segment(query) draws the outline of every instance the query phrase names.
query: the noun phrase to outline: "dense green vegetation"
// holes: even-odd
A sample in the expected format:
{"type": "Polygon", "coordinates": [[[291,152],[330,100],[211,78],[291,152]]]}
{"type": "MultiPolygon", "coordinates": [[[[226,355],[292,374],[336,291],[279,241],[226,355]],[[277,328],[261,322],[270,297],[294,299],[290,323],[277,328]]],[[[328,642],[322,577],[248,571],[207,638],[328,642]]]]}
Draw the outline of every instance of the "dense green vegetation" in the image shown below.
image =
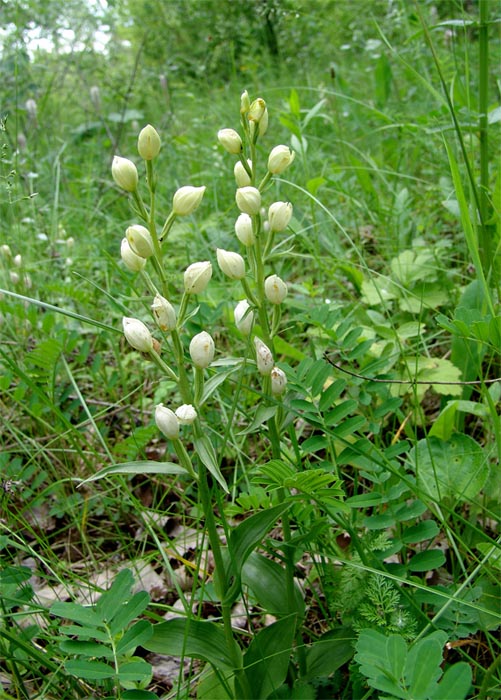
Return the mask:
{"type": "Polygon", "coordinates": [[[419,0],[252,0],[123,0],[101,3],[18,0],[2,4],[0,227],[0,562],[0,698],[184,698],[305,698],[449,700],[499,698],[500,542],[497,526],[500,504],[500,176],[499,3],[419,0]]]}

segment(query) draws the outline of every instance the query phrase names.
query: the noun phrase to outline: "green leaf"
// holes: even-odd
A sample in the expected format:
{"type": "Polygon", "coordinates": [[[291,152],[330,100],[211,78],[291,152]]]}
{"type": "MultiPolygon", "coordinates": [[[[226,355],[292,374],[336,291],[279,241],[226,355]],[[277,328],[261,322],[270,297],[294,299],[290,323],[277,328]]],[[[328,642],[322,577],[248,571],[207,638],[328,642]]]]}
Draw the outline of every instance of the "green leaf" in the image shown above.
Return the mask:
{"type": "Polygon", "coordinates": [[[395,509],[393,513],[397,521],[402,522],[416,518],[423,514],[427,509],[426,504],[418,500],[408,503],[404,503],[395,509]]]}
{"type": "Polygon", "coordinates": [[[153,628],[152,624],[146,620],[139,620],[127,630],[123,636],[119,641],[116,648],[117,654],[124,655],[132,651],[133,652],[139,646],[144,646],[144,643],[152,636],[153,628]]]}
{"type": "Polygon", "coordinates": [[[202,463],[221,486],[227,494],[229,492],[228,487],[219,467],[214,449],[208,437],[204,435],[204,436],[194,438],[193,442],[197,453],[202,463]]]}
{"type": "Polygon", "coordinates": [[[114,635],[123,630],[136,618],[143,613],[148,606],[150,602],[149,594],[145,591],[139,591],[133,595],[130,599],[120,607],[111,621],[110,626],[111,633],[114,635]]]}
{"type": "Polygon", "coordinates": [[[456,423],[456,416],[457,412],[468,413],[483,418],[487,418],[488,411],[485,405],[473,401],[465,400],[452,400],[447,402],[445,407],[436,419],[428,432],[429,437],[434,436],[443,440],[449,440],[454,432],[456,423]]]}
{"type": "Polygon", "coordinates": [[[79,604],[70,602],[61,602],[57,601],[51,606],[50,611],[55,616],[68,619],[86,626],[93,627],[102,627],[102,620],[93,608],[83,606],[79,604]]]}
{"type": "Polygon", "coordinates": [[[448,668],[437,687],[430,696],[430,700],[464,700],[467,696],[471,687],[472,677],[472,671],[470,665],[465,662],[459,662],[448,668]]]}
{"type": "Polygon", "coordinates": [[[410,649],[406,660],[404,675],[409,687],[409,696],[416,700],[427,700],[431,692],[435,689],[437,679],[441,676],[442,650],[447,638],[446,632],[439,631],[433,633],[413,644],[410,649]]]}
{"type": "Polygon", "coordinates": [[[267,698],[283,684],[287,674],[296,625],[296,616],[292,615],[286,618],[282,619],[263,629],[253,638],[244,657],[244,667],[254,698],[267,698]]]}
{"type": "Polygon", "coordinates": [[[349,399],[344,401],[333,409],[324,415],[324,420],[326,425],[330,427],[338,423],[351,413],[355,412],[358,408],[358,401],[353,399],[349,399]]]}
{"type": "Polygon", "coordinates": [[[388,637],[386,641],[386,655],[388,667],[393,678],[399,680],[402,676],[406,662],[407,654],[407,646],[404,639],[400,635],[394,634],[388,637]]]}
{"type": "Polygon", "coordinates": [[[76,625],[65,625],[60,628],[61,633],[64,633],[67,637],[76,636],[81,640],[90,640],[99,641],[109,645],[110,641],[110,636],[108,632],[103,629],[97,629],[96,627],[92,627],[76,625]]]}
{"type": "Polygon", "coordinates": [[[303,677],[304,681],[309,679],[313,680],[320,677],[326,677],[333,673],[350,660],[354,653],[354,648],[353,643],[356,637],[352,629],[347,627],[341,627],[329,631],[311,645],[306,653],[306,659],[307,671],[303,677]]]}
{"type": "Polygon", "coordinates": [[[420,542],[434,538],[440,531],[436,522],[432,520],[426,520],[404,530],[401,536],[402,541],[407,544],[420,542]]]}
{"type": "Polygon", "coordinates": [[[435,437],[421,439],[409,454],[409,466],[415,473],[418,486],[436,501],[449,497],[453,497],[462,500],[469,500],[477,496],[487,480],[489,469],[487,460],[481,447],[473,438],[457,432],[447,442],[435,437]]]}
{"type": "Polygon", "coordinates": [[[91,660],[72,659],[74,660],[68,660],[64,665],[67,672],[71,675],[84,680],[103,680],[115,677],[115,668],[112,666],[100,661],[91,660]]]}
{"type": "Polygon", "coordinates": [[[227,369],[218,372],[205,382],[202,397],[198,405],[203,405],[223,382],[237,370],[241,369],[242,361],[239,359],[235,361],[237,364],[227,369]]]}
{"type": "Polygon", "coordinates": [[[186,470],[178,464],[170,462],[140,461],[134,461],[107,466],[102,469],[90,477],[81,481],[81,485],[107,477],[114,474],[134,475],[151,473],[156,474],[170,475],[179,474],[187,474],[186,470]]]}
{"type": "Polygon", "coordinates": [[[158,700],[158,696],[154,693],[150,691],[142,690],[126,690],[121,694],[122,700],[158,700]]]}
{"type": "Polygon", "coordinates": [[[292,467],[281,460],[274,459],[259,467],[257,471],[257,476],[252,480],[269,488],[272,487],[277,488],[283,486],[286,480],[294,474],[294,470],[292,467]]]}
{"type": "Polygon", "coordinates": [[[236,696],[234,689],[234,678],[233,674],[228,674],[224,679],[221,671],[215,671],[211,668],[207,667],[204,672],[200,681],[197,686],[197,700],[227,700],[234,700],[236,696]],[[207,669],[210,672],[206,673],[207,669]]]}
{"type": "Polygon", "coordinates": [[[127,569],[122,569],[116,576],[110,588],[104,593],[100,597],[96,603],[95,608],[97,613],[103,621],[109,622],[124,603],[129,598],[132,587],[134,583],[134,579],[131,571],[127,569]]]}
{"type": "Polygon", "coordinates": [[[32,570],[28,567],[22,566],[7,566],[6,568],[0,571],[0,586],[5,586],[14,584],[18,585],[30,579],[33,574],[32,570]]]}
{"type": "Polygon", "coordinates": [[[148,682],[151,678],[152,674],[152,668],[150,664],[141,659],[142,660],[135,660],[124,663],[119,666],[118,678],[121,684],[148,682]]]}
{"type": "Polygon", "coordinates": [[[233,664],[232,657],[227,647],[225,634],[221,626],[211,622],[178,618],[158,624],[153,627],[153,635],[143,645],[146,649],[163,655],[184,656],[201,659],[211,664],[217,669],[233,670],[233,664]]]}
{"type": "Polygon", "coordinates": [[[350,497],[345,500],[345,504],[350,507],[357,508],[364,508],[374,506],[386,501],[383,496],[383,495],[377,492],[370,492],[350,497]]]}
{"type": "Polygon", "coordinates": [[[244,563],[256,546],[260,543],[276,522],[288,509],[290,504],[286,503],[282,503],[267,510],[256,513],[245,520],[230,532],[229,547],[232,563],[235,568],[234,573],[239,574],[244,563]]]}
{"type": "Polygon", "coordinates": [[[442,566],[445,562],[445,553],[441,550],[428,550],[414,555],[408,563],[407,566],[410,571],[421,572],[434,570],[442,566]]]}
{"type": "Polygon", "coordinates": [[[278,407],[276,406],[264,406],[260,405],[256,411],[253,419],[249,426],[242,431],[239,432],[239,435],[246,435],[256,431],[265,423],[277,413],[278,407]]]}
{"type": "Polygon", "coordinates": [[[366,423],[366,419],[362,416],[355,416],[344,421],[339,425],[332,430],[332,435],[339,439],[344,439],[351,435],[356,431],[364,427],[366,423]]]}
{"type": "Polygon", "coordinates": [[[339,397],[345,388],[346,386],[346,381],[342,379],[338,379],[328,386],[322,393],[319,400],[318,405],[319,410],[323,413],[329,409],[332,405],[339,397]]]}
{"type": "Polygon", "coordinates": [[[305,607],[301,591],[295,582],[295,592],[295,605],[293,610],[289,609],[286,591],[287,587],[287,573],[285,569],[274,561],[255,552],[251,553],[243,565],[241,574],[242,584],[248,586],[258,603],[267,613],[282,617],[294,613],[303,616],[305,607]]]}
{"type": "Polygon", "coordinates": [[[404,667],[407,656],[407,647],[404,640],[398,634],[393,637],[400,637],[401,641],[393,640],[388,644],[388,638],[383,634],[371,629],[363,629],[360,634],[356,646],[356,652],[355,661],[360,664],[360,672],[367,677],[369,684],[373,687],[388,693],[395,697],[408,699],[408,693],[401,688],[399,677],[393,676],[393,670],[404,667]],[[388,654],[392,655],[389,659],[388,654]]]}
{"type": "Polygon", "coordinates": [[[68,654],[76,654],[89,657],[96,657],[113,658],[113,652],[110,647],[96,642],[81,640],[64,640],[60,642],[59,646],[62,651],[68,654]]]}

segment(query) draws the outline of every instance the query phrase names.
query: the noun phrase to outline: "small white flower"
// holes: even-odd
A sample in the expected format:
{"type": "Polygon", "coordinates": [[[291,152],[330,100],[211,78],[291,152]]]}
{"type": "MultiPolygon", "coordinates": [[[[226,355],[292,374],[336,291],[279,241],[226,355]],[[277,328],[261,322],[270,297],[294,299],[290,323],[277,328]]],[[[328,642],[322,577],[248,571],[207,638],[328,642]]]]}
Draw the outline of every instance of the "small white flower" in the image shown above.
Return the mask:
{"type": "Polygon", "coordinates": [[[261,195],[258,189],[250,186],[237,188],[236,195],[236,203],[241,212],[243,212],[251,216],[257,215],[259,213],[261,205],[261,195]]]}
{"type": "Polygon", "coordinates": [[[273,395],[278,396],[285,392],[287,383],[287,379],[284,371],[277,367],[273,367],[271,371],[271,390],[273,395]]]}
{"type": "Polygon", "coordinates": [[[271,174],[280,174],[288,167],[289,167],[294,160],[295,156],[295,152],[291,150],[288,146],[282,145],[278,145],[272,149],[268,159],[268,169],[271,174]]]}
{"type": "Polygon", "coordinates": [[[292,217],[293,209],[292,204],[287,202],[279,202],[281,201],[271,204],[268,210],[268,221],[271,230],[277,232],[285,230],[289,223],[292,217]]]}
{"type": "Polygon", "coordinates": [[[158,133],[153,126],[148,125],[141,130],[138,139],[138,144],[137,144],[139,155],[145,160],[151,160],[157,156],[160,150],[161,144],[160,138],[158,133]]]}
{"type": "Polygon", "coordinates": [[[162,404],[156,405],[155,414],[155,422],[160,431],[168,438],[174,440],[179,438],[179,422],[174,412],[162,404]]]}
{"type": "Polygon", "coordinates": [[[211,278],[212,274],[212,266],[210,261],[202,261],[193,263],[187,268],[184,274],[184,286],[186,294],[199,294],[203,292],[211,278]]]}
{"type": "Polygon", "coordinates": [[[267,277],[264,284],[266,297],[272,304],[281,304],[287,295],[287,285],[281,278],[276,275],[272,275],[267,277]]]}
{"type": "Polygon", "coordinates": [[[121,248],[120,252],[122,260],[125,265],[129,270],[133,272],[137,272],[143,269],[146,263],[146,259],[138,255],[133,251],[128,242],[126,238],[123,238],[121,244],[121,248]]]}
{"type": "Polygon", "coordinates": [[[243,146],[241,138],[239,134],[235,130],[230,128],[219,130],[217,135],[219,142],[228,153],[236,155],[241,154],[243,146]]]}
{"type": "MultiPolygon", "coordinates": [[[[245,169],[244,166],[239,159],[234,166],[234,174],[236,183],[238,188],[246,187],[251,185],[251,178],[245,169]]],[[[252,160],[246,160],[250,170],[252,170],[252,160]]]]}
{"type": "Polygon", "coordinates": [[[235,252],[223,250],[218,248],[216,252],[218,264],[223,273],[231,279],[237,280],[242,279],[245,275],[245,262],[242,256],[235,252]]]}
{"type": "Polygon", "coordinates": [[[137,189],[138,181],[138,173],[135,164],[131,161],[125,158],[118,156],[114,156],[112,163],[112,175],[115,182],[120,188],[128,192],[133,192],[137,189]]]}
{"type": "Polygon", "coordinates": [[[194,336],[191,341],[189,347],[190,355],[194,365],[198,368],[203,369],[208,367],[214,358],[215,350],[214,342],[209,333],[202,331],[202,332],[194,336]]]}
{"type": "Polygon", "coordinates": [[[137,319],[127,317],[123,317],[123,328],[124,334],[129,344],[135,349],[141,352],[150,352],[153,348],[153,339],[151,333],[144,323],[137,319]]]}
{"type": "Polygon", "coordinates": [[[248,335],[252,329],[254,318],[254,313],[250,310],[250,306],[247,299],[243,299],[235,306],[234,315],[235,324],[240,332],[244,335],[248,335]]]}
{"type": "Polygon", "coordinates": [[[248,114],[248,120],[259,124],[264,115],[266,110],[266,105],[265,101],[261,98],[257,98],[251,103],[248,114]]]}
{"type": "Polygon", "coordinates": [[[161,295],[157,293],[154,299],[151,307],[153,315],[160,329],[164,331],[171,331],[175,329],[177,324],[176,311],[170,302],[161,295]]]}
{"type": "Polygon", "coordinates": [[[190,404],[184,404],[176,409],[175,414],[178,420],[179,424],[184,425],[190,425],[195,421],[197,417],[197,413],[194,407],[190,404]]]}
{"type": "Polygon", "coordinates": [[[173,212],[178,216],[187,216],[194,212],[200,204],[204,195],[206,188],[205,186],[198,187],[188,186],[183,186],[175,192],[173,199],[173,212]]]}
{"type": "Polygon", "coordinates": [[[126,238],[132,251],[139,256],[146,259],[152,256],[154,252],[152,237],[148,229],[141,225],[134,225],[127,228],[126,233],[126,238]]]}
{"type": "Polygon", "coordinates": [[[253,229],[253,225],[251,217],[245,213],[241,213],[235,223],[235,232],[238,239],[244,246],[249,247],[255,243],[255,235],[253,229]]]}
{"type": "Polygon", "coordinates": [[[270,375],[271,372],[274,366],[274,362],[272,352],[264,342],[256,336],[254,342],[256,354],[256,360],[258,372],[263,376],[270,375]]]}

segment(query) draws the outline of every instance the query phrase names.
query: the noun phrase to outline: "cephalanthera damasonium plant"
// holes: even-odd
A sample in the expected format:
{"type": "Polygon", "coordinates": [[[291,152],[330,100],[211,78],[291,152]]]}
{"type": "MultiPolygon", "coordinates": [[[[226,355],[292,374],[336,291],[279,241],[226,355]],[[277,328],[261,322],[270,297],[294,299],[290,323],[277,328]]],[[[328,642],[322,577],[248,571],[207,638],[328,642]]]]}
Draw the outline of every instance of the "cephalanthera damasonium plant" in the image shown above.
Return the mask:
{"type": "MultiPolygon", "coordinates": [[[[293,576],[292,548],[286,545],[291,536],[284,496],[279,490],[278,507],[247,519],[249,535],[236,529],[223,548],[217,529],[214,515],[215,489],[228,489],[207,430],[204,426],[204,403],[207,397],[207,378],[217,350],[209,328],[190,338],[186,331],[186,321],[192,315],[197,296],[203,294],[213,275],[210,261],[192,261],[184,272],[184,288],[179,298],[173,296],[164,257],[168,250],[168,235],[177,218],[193,214],[201,203],[206,187],[185,185],[174,193],[171,210],[160,227],[156,204],[156,177],[154,162],[161,148],[161,140],[153,126],[148,125],[138,135],[138,152],[145,162],[149,202],[145,203],[140,192],[140,180],[136,166],[131,160],[115,155],[111,172],[115,183],[131,197],[139,221],[126,229],[120,252],[123,263],[137,278],[138,285],[145,285],[151,296],[151,317],[143,319],[123,317],[123,332],[129,344],[155,363],[161,373],[176,384],[180,400],[174,404],[156,406],[154,413],[157,427],[170,442],[178,457],[178,463],[165,462],[159,465],[159,472],[176,474],[182,472],[196,482],[215,564],[214,581],[216,594],[221,604],[225,643],[236,693],[241,697],[250,697],[249,680],[243,670],[241,646],[235,640],[231,623],[231,607],[240,594],[239,578],[244,561],[276,522],[281,518],[284,542],[283,555],[286,570],[288,609],[293,611],[296,592],[293,576]],[[187,369],[187,357],[191,358],[191,369],[187,369]]],[[[252,356],[238,362],[253,363],[260,379],[263,404],[274,408],[266,419],[273,459],[281,458],[281,400],[287,388],[286,374],[275,362],[274,340],[279,330],[282,304],[287,294],[287,283],[268,267],[276,236],[287,229],[293,213],[292,204],[283,201],[265,202],[267,186],[273,176],[282,174],[294,161],[295,153],[287,145],[277,145],[270,152],[265,166],[259,176],[257,142],[268,129],[268,112],[261,97],[251,102],[245,91],[240,102],[241,134],[231,128],[224,128],[217,133],[219,144],[235,158],[234,173],[236,184],[235,200],[238,211],[235,222],[235,250],[215,249],[217,264],[230,285],[241,285],[242,298],[234,308],[234,324],[248,341],[247,347],[252,356]]],[[[189,643],[182,653],[190,656],[189,643]]],[[[147,472],[154,471],[149,462],[147,472]]]]}

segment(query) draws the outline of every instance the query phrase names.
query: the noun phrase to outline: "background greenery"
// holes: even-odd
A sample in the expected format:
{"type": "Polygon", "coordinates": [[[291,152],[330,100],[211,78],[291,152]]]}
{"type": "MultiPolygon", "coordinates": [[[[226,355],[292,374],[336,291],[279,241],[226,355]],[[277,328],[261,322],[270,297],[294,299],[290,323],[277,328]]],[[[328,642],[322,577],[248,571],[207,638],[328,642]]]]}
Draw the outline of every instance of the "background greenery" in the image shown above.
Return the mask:
{"type": "MultiPolygon", "coordinates": [[[[215,248],[234,249],[234,184],[231,161],[217,143],[217,129],[237,126],[241,90],[267,100],[270,128],[258,149],[263,162],[274,144],[289,144],[297,153],[294,165],[272,186],[271,199],[291,200],[295,216],[273,262],[289,286],[279,358],[289,377],[290,445],[312,467],[340,477],[350,512],[326,521],[326,503],[296,513],[296,564],[304,567],[305,645],[341,627],[357,631],[357,648],[331,647],[341,662],[304,678],[317,697],[377,697],[377,689],[398,696],[409,689],[383,688],[369,657],[373,634],[401,635],[403,665],[411,641],[446,631],[448,665],[466,660],[473,674],[467,697],[498,697],[499,556],[496,521],[499,512],[501,436],[498,416],[501,331],[499,311],[499,63],[499,2],[349,0],[217,0],[117,0],[106,3],[2,1],[0,243],[11,247],[0,258],[0,351],[2,510],[0,544],[5,588],[1,636],[3,697],[85,697],[89,687],[63,663],[74,656],[61,640],[60,619],[46,611],[55,594],[74,599],[79,590],[106,590],[111,581],[92,578],[97,570],[115,571],[125,562],[139,579],[142,564],[169,573],[170,585],[152,597],[151,620],[169,610],[182,595],[181,568],[203,548],[196,489],[157,477],[119,477],[76,489],[72,477],[87,478],[109,462],[161,458],[165,448],[152,419],[152,407],[169,394],[153,369],[125,347],[120,332],[123,309],[141,310],[129,273],[119,264],[119,244],[134,216],[125,197],[113,184],[109,168],[114,154],[135,158],[138,131],[149,122],[160,132],[158,207],[168,211],[174,190],[185,183],[208,186],[197,215],[172,229],[168,271],[179,288],[189,262],[215,258],[215,248]],[[164,527],[182,542],[166,557],[164,527]],[[199,533],[194,546],[183,544],[187,531],[199,533]],[[324,351],[342,370],[324,362],[324,351]]],[[[256,394],[242,394],[231,432],[224,426],[233,401],[233,387],[222,385],[211,414],[212,436],[225,455],[222,465],[232,489],[226,512],[237,518],[266,506],[271,476],[253,472],[269,458],[263,432],[241,433],[256,408],[256,394]]],[[[216,274],[188,330],[192,333],[211,326],[221,355],[243,353],[246,344],[232,326],[227,284],[216,274]]],[[[168,697],[191,692],[199,667],[149,686],[168,697]]],[[[274,612],[273,601],[255,595],[263,610],[274,612]]],[[[128,579],[121,588],[124,602],[131,594],[128,579]]]]}

